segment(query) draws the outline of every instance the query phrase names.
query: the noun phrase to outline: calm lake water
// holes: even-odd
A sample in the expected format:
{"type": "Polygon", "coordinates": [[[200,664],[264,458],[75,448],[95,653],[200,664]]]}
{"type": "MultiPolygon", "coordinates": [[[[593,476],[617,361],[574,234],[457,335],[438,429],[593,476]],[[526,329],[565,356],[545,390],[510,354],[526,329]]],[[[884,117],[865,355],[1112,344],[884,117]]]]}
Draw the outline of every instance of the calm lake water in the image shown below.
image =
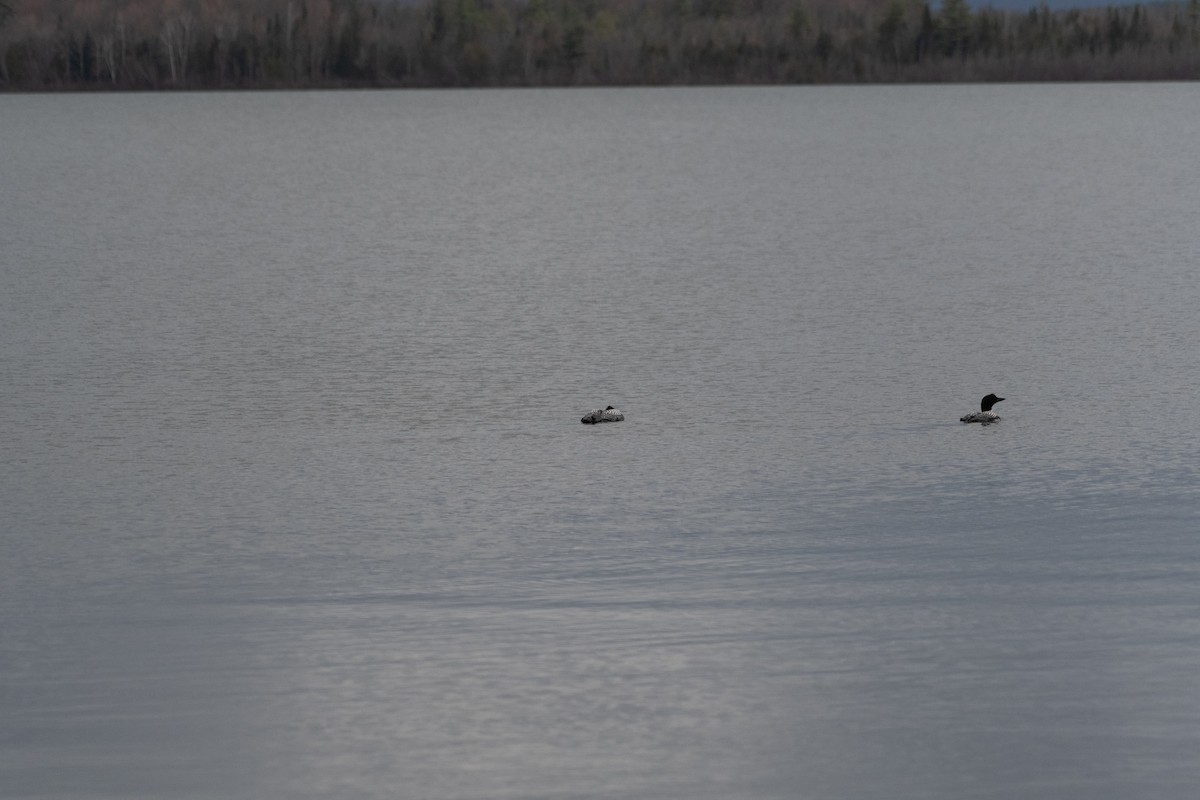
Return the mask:
{"type": "Polygon", "coordinates": [[[1112,85],[0,96],[0,794],[6,798],[412,798],[416,800],[1193,799],[1200,782],[1200,216],[1200,84],[1112,85]],[[989,391],[1005,397],[996,426],[959,424],[989,391]],[[584,427],[581,414],[612,403],[626,422],[584,427]]]}

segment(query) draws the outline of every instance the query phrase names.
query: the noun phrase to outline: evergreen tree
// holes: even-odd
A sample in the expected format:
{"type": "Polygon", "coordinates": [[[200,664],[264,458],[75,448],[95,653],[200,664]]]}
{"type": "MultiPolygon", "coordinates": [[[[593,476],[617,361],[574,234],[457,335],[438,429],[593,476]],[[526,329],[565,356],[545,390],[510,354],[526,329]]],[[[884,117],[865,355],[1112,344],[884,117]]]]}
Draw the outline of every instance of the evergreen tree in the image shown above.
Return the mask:
{"type": "Polygon", "coordinates": [[[970,36],[972,17],[970,8],[965,0],[943,0],[942,8],[938,16],[938,32],[940,36],[940,50],[943,55],[965,57],[969,51],[970,36]]]}
{"type": "Polygon", "coordinates": [[[878,27],[878,47],[883,58],[888,61],[895,62],[900,59],[901,43],[907,29],[906,13],[902,0],[890,0],[878,27]]]}

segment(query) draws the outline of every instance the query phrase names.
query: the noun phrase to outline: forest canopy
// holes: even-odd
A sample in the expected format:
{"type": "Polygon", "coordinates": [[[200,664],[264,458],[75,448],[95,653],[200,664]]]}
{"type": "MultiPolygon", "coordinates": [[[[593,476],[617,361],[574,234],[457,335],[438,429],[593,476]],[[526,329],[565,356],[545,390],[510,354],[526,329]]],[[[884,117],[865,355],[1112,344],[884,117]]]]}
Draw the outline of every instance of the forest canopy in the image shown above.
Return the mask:
{"type": "Polygon", "coordinates": [[[1200,1],[1051,11],[1044,4],[1019,13],[972,6],[962,0],[777,0],[255,0],[0,0],[0,90],[659,85],[962,81],[1200,79],[1200,1]]]}

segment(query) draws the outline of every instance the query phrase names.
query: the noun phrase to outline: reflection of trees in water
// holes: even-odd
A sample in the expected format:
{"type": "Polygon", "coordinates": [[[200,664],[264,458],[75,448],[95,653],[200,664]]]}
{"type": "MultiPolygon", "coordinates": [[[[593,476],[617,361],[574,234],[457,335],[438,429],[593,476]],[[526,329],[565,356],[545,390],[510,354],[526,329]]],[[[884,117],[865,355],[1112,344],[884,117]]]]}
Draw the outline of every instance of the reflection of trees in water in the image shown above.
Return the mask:
{"type": "Polygon", "coordinates": [[[0,0],[0,80],[10,88],[131,88],[361,86],[439,86],[776,83],[892,81],[1200,78],[1200,2],[1050,11],[1043,5],[1022,13],[970,8],[966,0],[943,0],[938,9],[918,0],[430,0],[421,4],[377,0],[0,0]]]}

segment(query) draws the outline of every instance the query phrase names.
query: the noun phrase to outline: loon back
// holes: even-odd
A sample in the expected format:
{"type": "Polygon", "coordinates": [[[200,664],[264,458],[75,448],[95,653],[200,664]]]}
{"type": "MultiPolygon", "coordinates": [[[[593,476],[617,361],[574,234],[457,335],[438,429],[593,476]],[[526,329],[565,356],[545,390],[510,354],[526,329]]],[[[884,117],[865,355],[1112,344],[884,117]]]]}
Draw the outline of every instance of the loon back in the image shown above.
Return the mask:
{"type": "Polygon", "coordinates": [[[585,424],[595,424],[605,422],[613,422],[624,421],[624,414],[610,405],[604,409],[598,409],[591,412],[582,417],[581,422],[585,424]]]}

